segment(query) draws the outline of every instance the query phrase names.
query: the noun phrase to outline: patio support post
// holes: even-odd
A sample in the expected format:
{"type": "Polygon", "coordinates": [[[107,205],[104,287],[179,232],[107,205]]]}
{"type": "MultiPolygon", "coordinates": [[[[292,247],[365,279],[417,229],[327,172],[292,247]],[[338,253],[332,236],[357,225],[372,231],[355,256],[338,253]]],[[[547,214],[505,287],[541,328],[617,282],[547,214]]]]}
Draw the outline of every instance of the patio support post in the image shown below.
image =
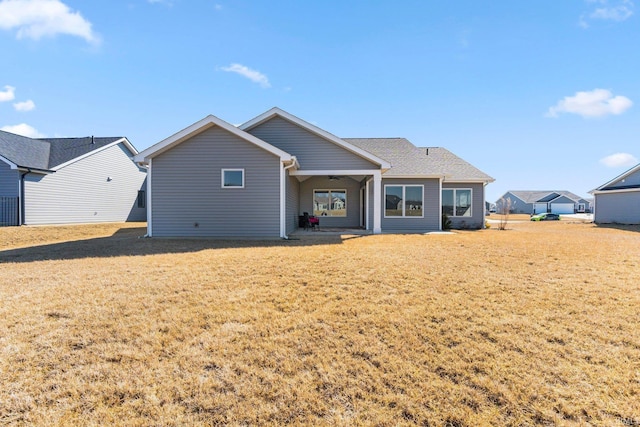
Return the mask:
{"type": "Polygon", "coordinates": [[[381,223],[382,201],[381,171],[374,171],[373,176],[373,186],[374,184],[373,193],[373,234],[381,234],[381,223]]]}

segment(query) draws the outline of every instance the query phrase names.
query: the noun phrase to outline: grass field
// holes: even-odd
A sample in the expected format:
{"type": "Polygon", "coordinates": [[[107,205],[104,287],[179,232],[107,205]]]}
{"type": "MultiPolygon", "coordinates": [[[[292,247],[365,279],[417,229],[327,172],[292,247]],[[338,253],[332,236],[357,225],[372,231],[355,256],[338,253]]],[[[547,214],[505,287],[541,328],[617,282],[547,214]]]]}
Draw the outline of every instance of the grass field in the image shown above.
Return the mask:
{"type": "Polygon", "coordinates": [[[140,239],[146,230],[137,224],[84,226],[0,228],[0,425],[345,425],[504,426],[567,425],[640,426],[640,227],[610,228],[568,221],[533,223],[524,220],[503,231],[493,229],[438,235],[331,236],[318,233],[289,241],[243,241],[140,239]]]}

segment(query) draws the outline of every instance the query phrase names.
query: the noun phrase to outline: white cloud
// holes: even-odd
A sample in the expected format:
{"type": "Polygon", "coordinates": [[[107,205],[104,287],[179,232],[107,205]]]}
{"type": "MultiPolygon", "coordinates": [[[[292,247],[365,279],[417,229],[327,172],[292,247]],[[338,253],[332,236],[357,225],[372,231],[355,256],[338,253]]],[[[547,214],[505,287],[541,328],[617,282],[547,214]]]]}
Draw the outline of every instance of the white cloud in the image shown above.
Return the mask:
{"type": "Polygon", "coordinates": [[[146,0],[151,4],[165,4],[168,6],[172,6],[173,4],[174,3],[170,0],[146,0]]]}
{"type": "Polygon", "coordinates": [[[11,86],[7,85],[5,86],[4,87],[4,91],[0,91],[0,102],[4,102],[13,100],[15,97],[15,88],[11,86]]]}
{"type": "Polygon", "coordinates": [[[631,17],[634,13],[634,2],[631,0],[586,0],[587,3],[598,5],[590,13],[581,15],[579,21],[579,25],[583,28],[588,28],[589,26],[587,19],[596,20],[604,20],[620,22],[624,21],[631,17]]]}
{"type": "Polygon", "coordinates": [[[16,111],[25,112],[31,111],[35,109],[35,104],[32,100],[28,100],[23,102],[18,102],[13,104],[16,111]]]}
{"type": "Polygon", "coordinates": [[[223,71],[236,73],[242,76],[247,78],[252,81],[259,84],[262,88],[270,88],[271,85],[266,75],[263,74],[256,70],[251,69],[241,64],[234,63],[227,67],[220,67],[223,71]]]}
{"type": "Polygon", "coordinates": [[[600,117],[608,115],[617,115],[621,114],[631,107],[633,103],[628,97],[618,95],[614,97],[612,93],[608,90],[602,89],[595,89],[592,91],[586,92],[578,92],[573,96],[568,96],[561,100],[554,106],[550,107],[546,115],[548,117],[558,117],[559,113],[571,113],[580,115],[584,117],[600,117]]]}
{"type": "Polygon", "coordinates": [[[17,39],[30,38],[36,40],[46,36],[52,37],[58,34],[66,34],[80,37],[93,44],[98,44],[101,39],[93,32],[91,23],[82,17],[80,13],[72,11],[68,6],[58,0],[2,0],[0,4],[0,29],[9,30],[17,30],[17,39]]]}
{"type": "Polygon", "coordinates": [[[616,153],[600,159],[600,163],[606,166],[611,168],[626,167],[631,167],[638,164],[638,159],[634,156],[628,153],[616,153]]]}
{"type": "Polygon", "coordinates": [[[20,135],[32,138],[42,138],[46,136],[41,133],[31,126],[27,124],[23,123],[16,125],[11,125],[3,126],[0,130],[20,135]]]}
{"type": "Polygon", "coordinates": [[[603,7],[596,8],[589,16],[593,19],[597,19],[619,21],[624,21],[633,15],[634,3],[630,0],[623,0],[613,5],[606,1],[600,3],[603,7]]]}

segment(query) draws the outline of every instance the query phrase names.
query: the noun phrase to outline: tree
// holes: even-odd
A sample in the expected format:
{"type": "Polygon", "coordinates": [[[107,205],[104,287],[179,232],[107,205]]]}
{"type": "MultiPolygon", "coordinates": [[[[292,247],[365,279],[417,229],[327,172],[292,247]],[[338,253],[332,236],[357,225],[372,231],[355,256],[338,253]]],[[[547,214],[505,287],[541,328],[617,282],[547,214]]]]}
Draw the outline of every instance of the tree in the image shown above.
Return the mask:
{"type": "Polygon", "coordinates": [[[497,212],[500,216],[498,228],[500,230],[505,230],[508,220],[510,214],[515,204],[509,197],[506,198],[502,197],[497,203],[497,212]]]}

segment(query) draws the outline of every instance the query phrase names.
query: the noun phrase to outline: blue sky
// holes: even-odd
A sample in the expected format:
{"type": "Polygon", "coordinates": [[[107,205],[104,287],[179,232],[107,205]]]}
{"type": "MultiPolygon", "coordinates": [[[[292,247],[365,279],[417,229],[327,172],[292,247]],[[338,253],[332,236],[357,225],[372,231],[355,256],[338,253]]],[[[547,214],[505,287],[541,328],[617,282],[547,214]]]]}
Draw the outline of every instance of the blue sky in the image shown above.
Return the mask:
{"type": "Polygon", "coordinates": [[[640,5],[634,0],[560,0],[518,1],[509,0],[333,1],[116,0],[106,1],[44,0],[1,0],[0,5],[0,129],[32,136],[126,136],[141,151],[211,113],[233,124],[241,124],[275,105],[340,137],[405,137],[418,146],[443,146],[494,177],[497,181],[487,187],[487,199],[494,201],[507,190],[569,190],[581,196],[640,162],[640,5]]]}

